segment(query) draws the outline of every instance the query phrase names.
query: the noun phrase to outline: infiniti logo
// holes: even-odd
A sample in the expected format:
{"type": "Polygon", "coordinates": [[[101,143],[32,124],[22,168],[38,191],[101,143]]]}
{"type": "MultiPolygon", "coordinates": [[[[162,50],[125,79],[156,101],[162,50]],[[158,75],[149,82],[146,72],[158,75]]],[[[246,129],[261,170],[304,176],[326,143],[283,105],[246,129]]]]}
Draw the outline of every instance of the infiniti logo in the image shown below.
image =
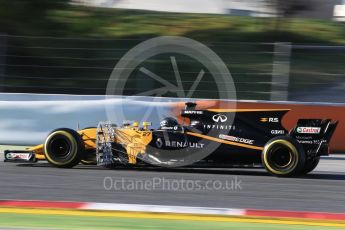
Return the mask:
{"type": "Polygon", "coordinates": [[[227,117],[227,116],[221,114],[217,114],[213,116],[212,119],[216,122],[226,122],[228,118],[227,117]]]}

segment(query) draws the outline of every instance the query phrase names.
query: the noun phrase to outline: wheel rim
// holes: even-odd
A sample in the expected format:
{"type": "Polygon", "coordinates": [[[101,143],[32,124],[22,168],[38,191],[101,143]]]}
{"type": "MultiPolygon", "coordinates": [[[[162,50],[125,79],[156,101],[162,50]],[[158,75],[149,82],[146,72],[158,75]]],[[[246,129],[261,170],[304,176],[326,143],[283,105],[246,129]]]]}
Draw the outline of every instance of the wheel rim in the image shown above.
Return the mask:
{"type": "Polygon", "coordinates": [[[62,138],[56,138],[51,141],[51,152],[58,158],[65,158],[69,155],[71,151],[71,147],[69,141],[64,138],[60,137],[62,138]]]}
{"type": "Polygon", "coordinates": [[[56,133],[49,137],[48,138],[48,139],[45,145],[46,145],[46,156],[57,164],[62,163],[67,162],[72,158],[75,153],[76,149],[75,144],[71,138],[63,133],[56,133]]]}
{"type": "Polygon", "coordinates": [[[296,150],[288,145],[287,145],[280,143],[276,143],[269,148],[266,153],[266,158],[268,165],[272,170],[273,171],[280,174],[283,174],[291,172],[296,166],[298,161],[298,157],[297,150],[296,150]]]}
{"type": "Polygon", "coordinates": [[[275,167],[280,168],[285,168],[289,166],[293,159],[292,153],[291,153],[290,149],[282,147],[277,147],[277,148],[273,150],[272,148],[271,153],[271,158],[270,160],[275,167]]]}

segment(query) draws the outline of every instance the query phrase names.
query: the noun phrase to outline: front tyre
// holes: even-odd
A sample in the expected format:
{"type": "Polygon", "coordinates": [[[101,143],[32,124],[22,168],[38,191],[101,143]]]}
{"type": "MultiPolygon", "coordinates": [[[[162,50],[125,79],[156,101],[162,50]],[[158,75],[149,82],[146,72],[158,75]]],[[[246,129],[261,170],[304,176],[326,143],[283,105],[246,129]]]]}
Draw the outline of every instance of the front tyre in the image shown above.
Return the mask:
{"type": "Polygon", "coordinates": [[[286,136],[279,136],[281,137],[276,137],[270,140],[264,147],[262,154],[262,162],[267,171],[271,174],[276,176],[283,177],[290,177],[298,175],[301,173],[305,165],[305,154],[304,150],[300,144],[290,137],[286,136]]]}
{"type": "Polygon", "coordinates": [[[51,132],[46,139],[44,146],[44,151],[47,161],[51,164],[56,167],[63,168],[71,168],[75,166],[80,162],[82,155],[84,151],[84,145],[81,136],[75,131],[71,129],[63,128],[61,129],[57,129],[51,132]]]}

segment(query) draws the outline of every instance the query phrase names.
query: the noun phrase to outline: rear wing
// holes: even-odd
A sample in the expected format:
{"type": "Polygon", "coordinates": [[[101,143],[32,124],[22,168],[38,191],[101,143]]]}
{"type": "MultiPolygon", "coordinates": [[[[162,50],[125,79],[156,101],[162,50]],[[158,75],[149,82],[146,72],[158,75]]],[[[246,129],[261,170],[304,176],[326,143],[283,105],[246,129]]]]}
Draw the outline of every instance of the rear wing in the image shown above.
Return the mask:
{"type": "Polygon", "coordinates": [[[329,121],[327,127],[325,128],[324,135],[324,139],[328,141],[326,142],[330,142],[330,141],[334,133],[339,122],[340,121],[331,122],[331,120],[327,120],[329,121]]]}
{"type": "Polygon", "coordinates": [[[318,155],[327,155],[329,150],[328,146],[331,139],[335,131],[339,121],[334,121],[333,123],[331,119],[300,119],[297,123],[296,127],[290,131],[290,135],[294,138],[301,144],[302,144],[307,154],[315,153],[318,155]]]}
{"type": "Polygon", "coordinates": [[[302,139],[307,139],[307,137],[310,137],[310,139],[322,139],[328,142],[330,141],[338,124],[338,121],[332,122],[332,120],[330,119],[299,119],[296,126],[290,133],[295,136],[304,137],[306,137],[302,139]]]}

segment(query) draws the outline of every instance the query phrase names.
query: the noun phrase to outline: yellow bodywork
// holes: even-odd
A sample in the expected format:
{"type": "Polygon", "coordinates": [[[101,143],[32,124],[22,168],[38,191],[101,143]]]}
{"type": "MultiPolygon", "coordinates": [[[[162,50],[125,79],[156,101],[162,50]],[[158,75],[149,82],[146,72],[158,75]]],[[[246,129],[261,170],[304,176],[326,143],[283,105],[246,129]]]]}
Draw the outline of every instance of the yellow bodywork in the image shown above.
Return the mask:
{"type": "Polygon", "coordinates": [[[152,132],[150,131],[146,131],[140,130],[136,128],[126,128],[122,129],[119,129],[115,130],[115,142],[122,144],[125,147],[128,158],[130,164],[136,164],[137,155],[141,153],[142,154],[146,153],[146,148],[149,143],[151,142],[152,138],[152,132]]]}
{"type": "MultiPolygon", "coordinates": [[[[115,129],[115,134],[114,142],[122,145],[126,150],[128,156],[128,160],[130,164],[136,164],[137,155],[141,153],[145,153],[147,145],[151,142],[152,138],[152,132],[146,129],[140,129],[135,126],[127,126],[119,129],[115,129]]],[[[80,135],[82,139],[84,144],[85,150],[96,150],[97,128],[90,128],[77,131],[80,135]]],[[[35,146],[26,149],[30,151],[33,151],[37,160],[45,160],[44,148],[43,143],[39,145],[35,146]]]]}

